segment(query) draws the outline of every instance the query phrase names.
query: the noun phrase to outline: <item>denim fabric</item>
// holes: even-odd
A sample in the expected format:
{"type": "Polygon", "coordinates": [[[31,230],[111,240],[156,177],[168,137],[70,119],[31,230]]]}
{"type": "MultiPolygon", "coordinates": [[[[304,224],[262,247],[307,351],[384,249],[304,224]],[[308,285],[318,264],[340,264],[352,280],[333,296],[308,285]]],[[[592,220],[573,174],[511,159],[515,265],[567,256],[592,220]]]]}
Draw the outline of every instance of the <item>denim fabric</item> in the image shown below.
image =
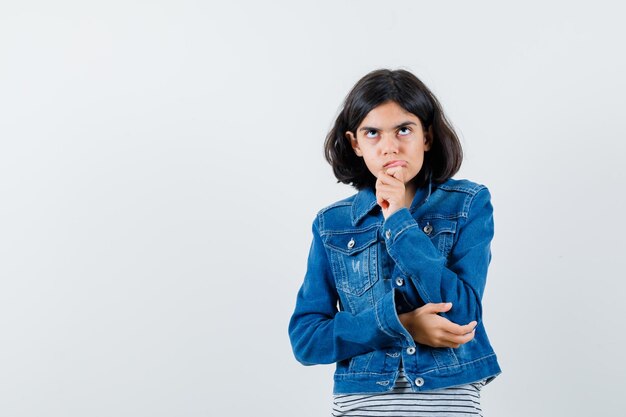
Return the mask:
{"type": "Polygon", "coordinates": [[[306,365],[336,363],[334,394],[380,392],[392,389],[402,361],[407,375],[415,391],[441,388],[494,378],[501,371],[483,325],[481,301],[491,257],[490,246],[494,230],[490,193],[486,187],[466,180],[450,180],[440,184],[431,184],[418,190],[410,208],[403,208],[385,219],[377,204],[374,190],[367,189],[323,209],[317,214],[312,227],[313,237],[304,281],[298,293],[294,312],[289,323],[289,334],[296,359],[306,365]],[[456,323],[464,325],[474,320],[478,322],[474,339],[458,348],[434,348],[416,343],[398,319],[398,314],[430,303],[453,302],[452,310],[441,315],[456,323]]]}

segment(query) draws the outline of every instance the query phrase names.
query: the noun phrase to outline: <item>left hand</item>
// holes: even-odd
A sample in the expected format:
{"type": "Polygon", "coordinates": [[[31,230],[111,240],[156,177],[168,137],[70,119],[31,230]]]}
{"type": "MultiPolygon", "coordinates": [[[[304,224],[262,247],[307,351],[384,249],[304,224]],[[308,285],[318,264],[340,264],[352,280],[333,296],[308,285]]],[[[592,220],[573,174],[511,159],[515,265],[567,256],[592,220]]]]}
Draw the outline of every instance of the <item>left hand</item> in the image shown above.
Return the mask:
{"type": "Polygon", "coordinates": [[[452,303],[439,303],[437,304],[429,303],[410,312],[401,314],[398,316],[401,323],[418,343],[433,347],[446,347],[457,348],[473,339],[475,335],[475,329],[477,322],[473,321],[465,325],[461,325],[454,323],[438,314],[449,311],[452,307],[452,303]]]}
{"type": "Polygon", "coordinates": [[[384,218],[387,219],[389,216],[405,206],[406,189],[404,181],[404,169],[401,167],[394,167],[386,171],[382,170],[378,173],[377,180],[375,185],[377,202],[381,207],[384,218]]]}

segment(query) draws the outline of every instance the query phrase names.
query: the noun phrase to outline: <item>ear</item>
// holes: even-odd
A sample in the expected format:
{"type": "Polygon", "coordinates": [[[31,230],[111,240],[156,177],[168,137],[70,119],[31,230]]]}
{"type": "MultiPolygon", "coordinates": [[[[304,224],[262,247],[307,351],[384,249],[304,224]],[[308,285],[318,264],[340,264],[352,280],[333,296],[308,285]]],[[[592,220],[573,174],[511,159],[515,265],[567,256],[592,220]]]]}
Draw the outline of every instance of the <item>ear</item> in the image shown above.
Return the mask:
{"type": "Polygon", "coordinates": [[[364,155],[363,154],[360,148],[357,140],[353,133],[349,131],[345,132],[345,137],[349,140],[352,147],[357,156],[361,157],[364,155]]]}
{"type": "Polygon", "coordinates": [[[432,124],[428,129],[424,131],[424,142],[425,142],[424,146],[424,150],[425,152],[430,150],[432,146],[433,141],[433,137],[434,137],[432,129],[432,124]]]}

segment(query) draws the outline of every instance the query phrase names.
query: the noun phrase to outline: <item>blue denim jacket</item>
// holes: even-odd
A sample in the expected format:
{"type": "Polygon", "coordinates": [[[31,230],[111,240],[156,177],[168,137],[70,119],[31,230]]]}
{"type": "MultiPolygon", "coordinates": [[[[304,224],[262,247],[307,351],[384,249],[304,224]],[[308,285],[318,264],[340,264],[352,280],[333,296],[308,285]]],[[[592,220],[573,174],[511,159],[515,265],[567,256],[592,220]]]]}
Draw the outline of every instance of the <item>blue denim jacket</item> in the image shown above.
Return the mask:
{"type": "Polygon", "coordinates": [[[321,210],[313,223],[313,239],[310,250],[306,275],[297,296],[295,309],[289,324],[289,334],[296,359],[306,365],[336,363],[334,394],[383,392],[392,389],[402,360],[407,376],[415,391],[437,389],[486,379],[491,380],[501,371],[483,325],[481,301],[485,286],[488,266],[491,258],[490,245],[494,231],[490,193],[486,187],[466,180],[450,180],[440,184],[434,184],[418,189],[410,209],[402,208],[384,220],[373,190],[369,188],[321,210]],[[478,322],[474,339],[458,348],[435,348],[417,343],[399,321],[398,313],[409,311],[428,303],[453,302],[451,310],[441,315],[462,326],[474,320],[478,322]]]}

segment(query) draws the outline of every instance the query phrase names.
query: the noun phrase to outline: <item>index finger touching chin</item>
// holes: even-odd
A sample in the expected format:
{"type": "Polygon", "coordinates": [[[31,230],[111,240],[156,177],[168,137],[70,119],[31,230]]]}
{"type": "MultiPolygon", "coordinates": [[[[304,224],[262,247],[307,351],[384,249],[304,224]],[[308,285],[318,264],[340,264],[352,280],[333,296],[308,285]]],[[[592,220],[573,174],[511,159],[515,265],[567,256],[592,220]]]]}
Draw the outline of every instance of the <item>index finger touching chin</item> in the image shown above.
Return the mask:
{"type": "Polygon", "coordinates": [[[386,173],[391,176],[403,182],[405,181],[405,173],[406,175],[405,169],[402,168],[404,167],[394,167],[389,169],[386,173]]]}
{"type": "Polygon", "coordinates": [[[390,176],[390,174],[384,170],[380,170],[377,176],[377,180],[383,182],[384,179],[388,176],[390,176]]]}

